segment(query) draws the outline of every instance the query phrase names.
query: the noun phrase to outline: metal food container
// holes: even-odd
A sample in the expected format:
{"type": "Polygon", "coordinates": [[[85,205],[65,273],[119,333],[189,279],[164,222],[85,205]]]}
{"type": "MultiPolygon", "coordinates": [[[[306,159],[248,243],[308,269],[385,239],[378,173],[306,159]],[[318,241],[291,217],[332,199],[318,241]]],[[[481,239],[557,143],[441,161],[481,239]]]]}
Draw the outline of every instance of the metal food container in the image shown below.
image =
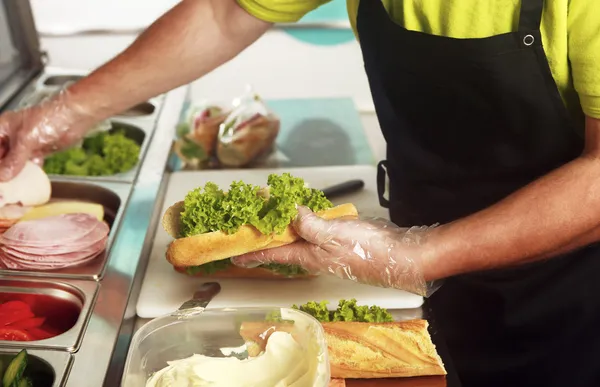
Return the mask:
{"type": "Polygon", "coordinates": [[[16,300],[23,301],[29,305],[36,316],[46,317],[46,323],[57,332],[64,332],[45,340],[33,341],[0,341],[0,347],[4,348],[27,349],[47,349],[62,350],[75,353],[79,347],[89,316],[92,305],[95,301],[98,283],[90,281],[56,281],[25,279],[0,279],[0,301],[3,302],[16,300]]]}
{"type": "Polygon", "coordinates": [[[105,221],[109,224],[111,230],[107,242],[106,250],[96,259],[85,265],[50,271],[40,271],[0,269],[0,275],[47,277],[74,279],[84,279],[97,280],[102,277],[108,260],[113,242],[118,231],[122,215],[127,203],[131,189],[129,185],[105,182],[80,182],[67,179],[60,180],[54,179],[52,183],[52,199],[66,199],[96,203],[103,205],[105,221]]]}
{"type": "MultiPolygon", "coordinates": [[[[32,378],[34,387],[58,387],[63,386],[71,366],[73,360],[71,354],[44,350],[28,350],[28,363],[24,375],[32,378]]],[[[2,348],[0,351],[0,360],[5,364],[16,355],[19,351],[2,348]]]]}
{"type": "Polygon", "coordinates": [[[330,374],[328,353],[323,327],[315,318],[301,311],[285,308],[240,308],[238,309],[210,309],[189,314],[178,312],[151,320],[136,332],[131,343],[121,385],[129,387],[144,387],[148,379],[156,372],[167,366],[167,362],[186,358],[196,354],[214,357],[247,356],[247,352],[243,354],[245,342],[240,331],[244,323],[258,323],[266,334],[272,333],[274,324],[264,320],[270,316],[278,316],[287,321],[292,321],[292,328],[289,332],[303,348],[315,354],[316,372],[313,385],[317,387],[325,387],[329,384],[330,374]]]}

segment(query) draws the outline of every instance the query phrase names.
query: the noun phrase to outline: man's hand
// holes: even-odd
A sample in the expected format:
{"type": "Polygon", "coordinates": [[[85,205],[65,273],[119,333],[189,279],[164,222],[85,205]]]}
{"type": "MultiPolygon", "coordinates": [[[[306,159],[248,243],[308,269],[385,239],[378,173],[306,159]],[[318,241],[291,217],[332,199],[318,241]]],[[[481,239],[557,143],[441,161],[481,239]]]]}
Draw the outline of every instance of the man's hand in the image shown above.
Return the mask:
{"type": "Polygon", "coordinates": [[[384,220],[365,221],[350,219],[323,220],[304,207],[300,207],[298,216],[293,224],[296,231],[305,240],[278,248],[265,250],[240,256],[232,259],[234,264],[244,267],[255,267],[261,264],[272,263],[299,265],[314,274],[331,274],[341,278],[377,286],[401,289],[425,296],[433,290],[425,281],[422,270],[424,247],[429,227],[414,227],[410,229],[404,229],[384,220]]]}
{"type": "Polygon", "coordinates": [[[8,112],[0,116],[0,181],[10,180],[18,174],[28,160],[41,160],[50,153],[63,149],[71,145],[81,138],[90,124],[95,121],[92,116],[86,113],[81,109],[69,102],[68,92],[64,91],[51,99],[36,106],[21,110],[8,112]]]}

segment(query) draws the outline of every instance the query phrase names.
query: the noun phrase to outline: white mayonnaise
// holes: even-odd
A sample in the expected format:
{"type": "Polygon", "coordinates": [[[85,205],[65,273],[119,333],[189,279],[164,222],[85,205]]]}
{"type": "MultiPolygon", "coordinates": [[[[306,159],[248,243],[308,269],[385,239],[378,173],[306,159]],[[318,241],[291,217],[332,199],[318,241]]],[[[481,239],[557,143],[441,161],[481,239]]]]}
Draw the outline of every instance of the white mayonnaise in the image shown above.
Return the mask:
{"type": "Polygon", "coordinates": [[[319,352],[310,353],[311,348],[305,349],[287,332],[273,332],[269,338],[264,353],[256,357],[242,360],[232,357],[217,358],[200,355],[194,355],[185,359],[169,362],[167,367],[157,372],[148,380],[146,387],[199,387],[203,386],[222,387],[313,387],[317,376],[319,352]]]}

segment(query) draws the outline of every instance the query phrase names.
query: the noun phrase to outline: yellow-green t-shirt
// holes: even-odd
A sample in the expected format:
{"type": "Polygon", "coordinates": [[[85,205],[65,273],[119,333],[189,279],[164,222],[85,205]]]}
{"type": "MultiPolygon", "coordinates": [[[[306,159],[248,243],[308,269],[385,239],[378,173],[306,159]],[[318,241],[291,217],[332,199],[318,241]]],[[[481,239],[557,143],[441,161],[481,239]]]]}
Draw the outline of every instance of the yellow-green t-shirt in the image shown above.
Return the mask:
{"type": "MultiPolygon", "coordinates": [[[[600,119],[600,0],[546,0],[541,27],[543,43],[553,75],[563,98],[570,109],[577,108],[579,103],[588,116],[600,119]]],[[[505,33],[517,30],[521,0],[366,0],[370,1],[382,1],[392,18],[407,29],[431,34],[457,38],[482,38],[505,33]]],[[[237,0],[239,4],[251,14],[263,20],[277,23],[298,21],[307,13],[331,0],[237,0]]],[[[347,0],[348,13],[355,32],[359,0],[347,0]]]]}

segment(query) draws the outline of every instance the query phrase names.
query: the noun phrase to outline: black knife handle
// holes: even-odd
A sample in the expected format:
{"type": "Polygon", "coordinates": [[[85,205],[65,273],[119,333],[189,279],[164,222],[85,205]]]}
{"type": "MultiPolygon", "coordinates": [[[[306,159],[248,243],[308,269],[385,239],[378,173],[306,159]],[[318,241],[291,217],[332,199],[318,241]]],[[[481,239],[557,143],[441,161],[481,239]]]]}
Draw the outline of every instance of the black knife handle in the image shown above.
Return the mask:
{"type": "Polygon", "coordinates": [[[358,191],[364,188],[364,180],[354,179],[356,180],[351,180],[332,186],[326,188],[322,190],[326,197],[330,199],[340,196],[358,191]]]}

